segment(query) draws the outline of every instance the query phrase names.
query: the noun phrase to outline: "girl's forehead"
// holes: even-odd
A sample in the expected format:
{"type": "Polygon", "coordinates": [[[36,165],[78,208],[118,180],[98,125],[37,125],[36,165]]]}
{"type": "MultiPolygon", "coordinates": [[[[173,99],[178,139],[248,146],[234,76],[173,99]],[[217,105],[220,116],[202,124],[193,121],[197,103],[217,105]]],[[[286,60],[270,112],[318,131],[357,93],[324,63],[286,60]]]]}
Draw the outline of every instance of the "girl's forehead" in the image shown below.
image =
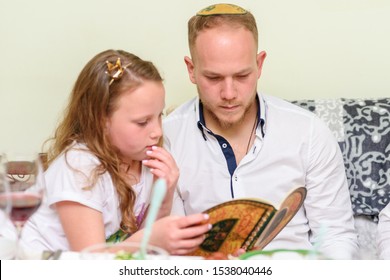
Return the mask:
{"type": "Polygon", "coordinates": [[[117,101],[117,110],[124,110],[129,112],[133,112],[139,114],[145,114],[146,112],[150,112],[161,111],[165,106],[165,90],[161,82],[147,82],[134,89],[128,91],[123,92],[117,101]]]}

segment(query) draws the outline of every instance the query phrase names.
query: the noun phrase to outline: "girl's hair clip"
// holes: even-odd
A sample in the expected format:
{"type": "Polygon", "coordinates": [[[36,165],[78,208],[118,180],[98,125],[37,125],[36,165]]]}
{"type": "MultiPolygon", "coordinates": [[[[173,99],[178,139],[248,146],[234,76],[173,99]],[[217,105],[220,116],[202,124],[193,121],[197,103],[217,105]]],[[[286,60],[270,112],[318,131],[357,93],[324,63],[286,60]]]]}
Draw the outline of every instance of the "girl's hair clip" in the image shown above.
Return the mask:
{"type": "Polygon", "coordinates": [[[125,70],[131,63],[128,64],[123,67],[122,66],[120,58],[117,58],[117,60],[115,64],[112,63],[108,61],[106,61],[107,69],[108,70],[104,72],[109,75],[111,79],[109,85],[111,85],[115,80],[119,80],[122,76],[125,70]]]}

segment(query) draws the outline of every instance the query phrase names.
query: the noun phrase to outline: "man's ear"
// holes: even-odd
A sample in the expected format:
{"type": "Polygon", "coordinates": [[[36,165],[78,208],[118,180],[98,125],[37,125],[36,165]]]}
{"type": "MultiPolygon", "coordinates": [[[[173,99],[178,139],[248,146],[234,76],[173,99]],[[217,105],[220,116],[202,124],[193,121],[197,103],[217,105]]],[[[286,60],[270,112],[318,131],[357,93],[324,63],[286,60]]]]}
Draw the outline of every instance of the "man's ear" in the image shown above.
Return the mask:
{"type": "Polygon", "coordinates": [[[189,76],[190,79],[193,84],[196,84],[195,76],[194,71],[194,66],[193,62],[191,58],[187,56],[185,56],[184,59],[185,63],[187,67],[187,69],[189,76]]]}
{"type": "Polygon", "coordinates": [[[261,52],[257,54],[257,59],[256,57],[257,62],[258,74],[258,78],[260,78],[261,74],[264,61],[266,57],[266,53],[265,51],[261,51],[261,52]]]}

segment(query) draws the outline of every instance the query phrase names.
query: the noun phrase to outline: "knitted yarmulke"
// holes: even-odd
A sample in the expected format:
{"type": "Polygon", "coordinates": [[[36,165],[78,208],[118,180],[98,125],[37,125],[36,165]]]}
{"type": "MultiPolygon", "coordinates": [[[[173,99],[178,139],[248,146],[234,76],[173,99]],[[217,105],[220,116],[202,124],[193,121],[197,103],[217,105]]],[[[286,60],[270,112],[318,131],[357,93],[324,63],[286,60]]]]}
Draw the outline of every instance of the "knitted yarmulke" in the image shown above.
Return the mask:
{"type": "Polygon", "coordinates": [[[244,9],[236,5],[232,4],[228,4],[220,3],[222,4],[217,4],[211,5],[203,9],[196,14],[199,16],[219,15],[229,14],[233,14],[242,15],[247,13],[248,12],[244,9]]]}

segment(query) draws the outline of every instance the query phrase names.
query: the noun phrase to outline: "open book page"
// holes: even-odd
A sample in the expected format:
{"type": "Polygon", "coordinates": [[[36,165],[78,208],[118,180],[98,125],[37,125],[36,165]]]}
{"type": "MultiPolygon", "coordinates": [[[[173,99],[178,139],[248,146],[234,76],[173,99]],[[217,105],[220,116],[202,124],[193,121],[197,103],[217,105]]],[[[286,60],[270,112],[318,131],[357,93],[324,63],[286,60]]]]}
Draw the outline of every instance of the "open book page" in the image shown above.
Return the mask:
{"type": "Polygon", "coordinates": [[[207,257],[215,252],[221,252],[225,254],[230,254],[235,252],[240,248],[247,250],[254,248],[262,248],[271,241],[292,218],[301,206],[306,195],[306,188],[299,188],[290,193],[281,205],[279,211],[272,205],[265,201],[257,199],[237,199],[220,204],[205,211],[210,217],[209,222],[213,225],[212,229],[208,232],[207,237],[197,250],[190,255],[201,256],[207,257]]]}
{"type": "Polygon", "coordinates": [[[282,230],[295,215],[300,208],[306,196],[307,190],[303,187],[299,187],[289,194],[280,206],[278,210],[273,218],[261,234],[253,248],[257,250],[262,250],[268,243],[272,241],[277,234],[282,230]]]}
{"type": "Polygon", "coordinates": [[[220,204],[206,211],[210,217],[209,222],[213,225],[211,230],[208,232],[207,237],[197,250],[190,255],[203,256],[207,256],[214,252],[221,252],[228,254],[233,252],[242,247],[247,248],[251,247],[257,239],[260,233],[266,226],[276,211],[276,210],[272,205],[260,200],[241,199],[237,199],[220,204]]]}

